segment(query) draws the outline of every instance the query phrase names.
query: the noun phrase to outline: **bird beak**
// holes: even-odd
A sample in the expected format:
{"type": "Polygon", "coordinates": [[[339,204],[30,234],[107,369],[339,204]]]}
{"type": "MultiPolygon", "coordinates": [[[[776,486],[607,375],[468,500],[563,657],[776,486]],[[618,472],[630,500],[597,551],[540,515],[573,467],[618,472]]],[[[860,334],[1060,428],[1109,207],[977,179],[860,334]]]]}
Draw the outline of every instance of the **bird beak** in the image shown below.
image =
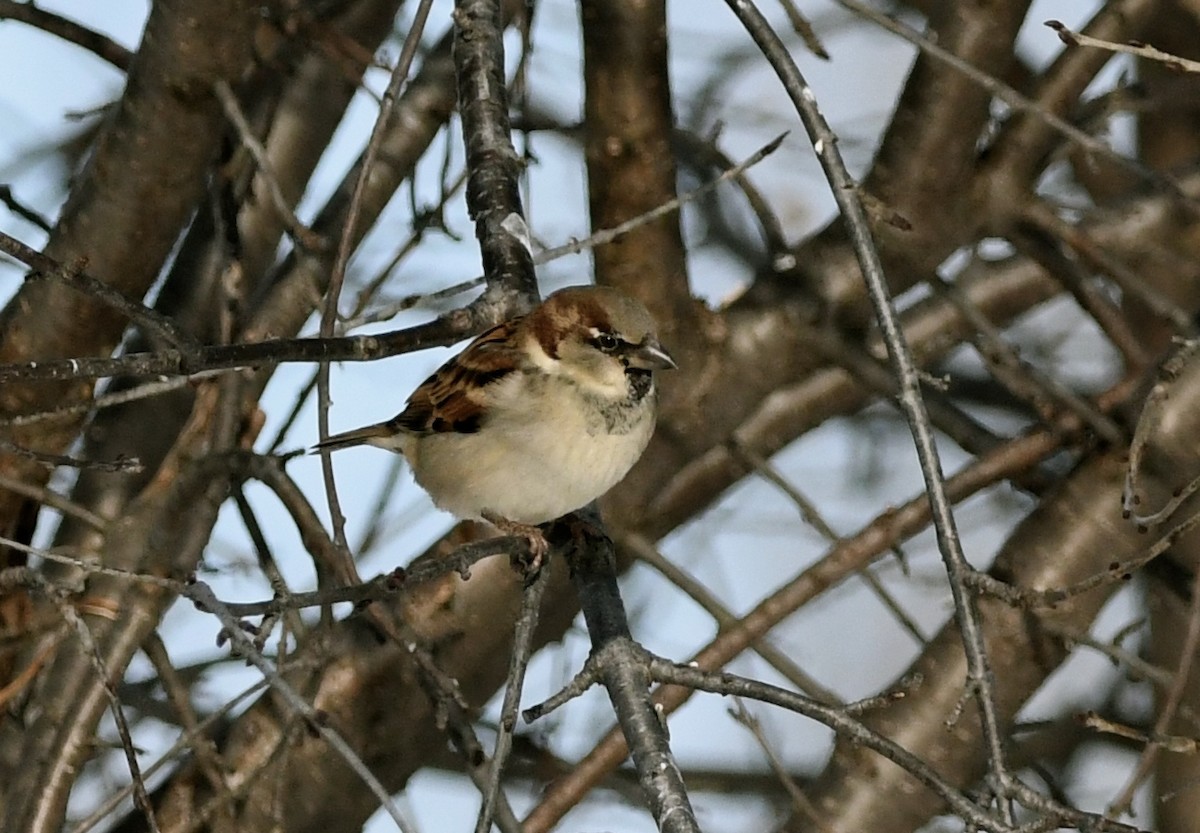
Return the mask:
{"type": "Polygon", "coordinates": [[[651,370],[658,369],[677,369],[677,364],[656,339],[648,336],[640,345],[629,351],[628,356],[630,366],[641,369],[651,370]]]}

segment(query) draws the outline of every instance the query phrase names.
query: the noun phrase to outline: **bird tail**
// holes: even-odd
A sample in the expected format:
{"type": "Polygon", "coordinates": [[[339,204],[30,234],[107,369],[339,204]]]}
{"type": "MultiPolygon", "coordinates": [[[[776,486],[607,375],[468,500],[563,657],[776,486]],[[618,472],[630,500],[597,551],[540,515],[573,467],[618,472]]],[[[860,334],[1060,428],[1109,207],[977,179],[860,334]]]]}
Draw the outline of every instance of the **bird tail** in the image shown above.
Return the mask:
{"type": "Polygon", "coordinates": [[[359,445],[368,444],[377,445],[379,440],[391,437],[395,434],[395,429],[389,427],[387,423],[381,423],[333,435],[314,445],[309,451],[310,455],[326,451],[334,451],[359,445]]]}

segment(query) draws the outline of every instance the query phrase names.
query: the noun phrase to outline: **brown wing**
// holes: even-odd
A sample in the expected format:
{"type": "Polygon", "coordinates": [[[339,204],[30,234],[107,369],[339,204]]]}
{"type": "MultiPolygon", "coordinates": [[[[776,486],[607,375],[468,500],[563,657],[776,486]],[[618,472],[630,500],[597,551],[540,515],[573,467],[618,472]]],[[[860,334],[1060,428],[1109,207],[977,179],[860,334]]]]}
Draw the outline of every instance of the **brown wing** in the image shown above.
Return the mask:
{"type": "Polygon", "coordinates": [[[390,421],[389,425],[406,431],[423,434],[456,432],[473,433],[479,430],[482,420],[486,387],[519,370],[522,358],[513,341],[515,326],[520,319],[512,319],[485,331],[461,353],[444,364],[414,391],[404,411],[390,421]]]}

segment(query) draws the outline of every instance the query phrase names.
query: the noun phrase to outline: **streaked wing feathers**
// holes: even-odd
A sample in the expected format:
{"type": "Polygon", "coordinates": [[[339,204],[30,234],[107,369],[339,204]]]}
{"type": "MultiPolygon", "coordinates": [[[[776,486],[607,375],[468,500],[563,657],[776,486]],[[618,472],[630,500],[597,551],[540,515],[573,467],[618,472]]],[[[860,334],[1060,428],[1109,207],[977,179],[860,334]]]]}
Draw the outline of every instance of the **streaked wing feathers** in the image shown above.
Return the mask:
{"type": "Polygon", "coordinates": [[[514,329],[520,319],[513,319],[485,331],[460,354],[443,365],[414,391],[406,408],[388,424],[396,428],[420,434],[447,433],[474,433],[480,428],[485,407],[486,388],[514,372],[521,366],[521,355],[513,341],[514,329]]]}

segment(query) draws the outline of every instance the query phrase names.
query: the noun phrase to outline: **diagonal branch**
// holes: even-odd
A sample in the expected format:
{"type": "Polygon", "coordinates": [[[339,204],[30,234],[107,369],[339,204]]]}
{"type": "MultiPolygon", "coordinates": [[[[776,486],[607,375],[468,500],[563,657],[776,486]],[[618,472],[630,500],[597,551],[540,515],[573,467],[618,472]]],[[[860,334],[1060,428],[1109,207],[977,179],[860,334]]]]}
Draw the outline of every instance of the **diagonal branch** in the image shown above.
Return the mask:
{"type": "MultiPolygon", "coordinates": [[[[814,96],[777,34],[749,0],[731,2],[731,6],[776,71],[812,140],[848,230],[900,388],[899,398],[912,433],[931,505],[939,549],[945,563],[968,664],[968,693],[977,700],[992,773],[998,787],[1003,787],[1010,777],[1006,763],[1003,734],[995,706],[994,683],[974,596],[965,582],[972,569],[964,554],[946,489],[940,458],[921,390],[917,369],[899,321],[856,187],[836,147],[837,139],[821,115],[814,96]]],[[[1015,820],[1004,803],[1001,816],[1009,825],[1015,820]]]]}

